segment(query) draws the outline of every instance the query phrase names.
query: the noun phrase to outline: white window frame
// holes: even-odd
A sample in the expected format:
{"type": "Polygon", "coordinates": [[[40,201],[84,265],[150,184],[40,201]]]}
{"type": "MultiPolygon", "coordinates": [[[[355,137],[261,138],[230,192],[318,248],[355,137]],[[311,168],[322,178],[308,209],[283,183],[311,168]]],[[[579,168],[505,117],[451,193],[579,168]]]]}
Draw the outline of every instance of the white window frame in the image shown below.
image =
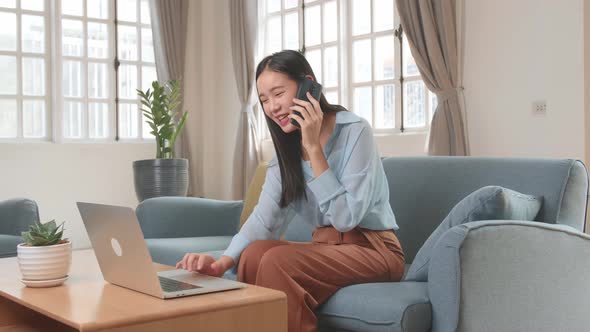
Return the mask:
{"type": "MultiPolygon", "coordinates": [[[[130,26],[136,27],[137,39],[138,56],[137,60],[128,60],[118,59],[120,65],[135,65],[137,69],[137,88],[144,91],[145,87],[142,86],[143,80],[143,67],[152,67],[156,68],[155,62],[147,62],[142,59],[143,54],[142,41],[143,43],[142,35],[143,37],[142,29],[147,28],[151,28],[151,24],[142,23],[141,18],[141,4],[143,0],[136,1],[137,19],[135,23],[124,21],[117,21],[117,24],[129,27],[130,26]]],[[[152,143],[155,141],[155,137],[143,137],[144,123],[145,119],[141,110],[143,106],[138,96],[134,99],[127,99],[119,97],[118,100],[119,103],[123,102],[129,104],[133,102],[137,105],[138,125],[138,134],[137,138],[121,138],[119,135],[117,140],[123,142],[133,142],[142,141],[152,143]]],[[[120,129],[120,124],[116,127],[120,129]]],[[[120,108],[118,114],[120,117],[120,108]]]]}
{"type": "Polygon", "coordinates": [[[53,2],[55,15],[51,15],[55,18],[54,30],[55,32],[54,36],[55,46],[53,49],[56,61],[60,63],[53,72],[56,88],[54,108],[60,110],[54,114],[55,121],[54,134],[56,143],[106,143],[114,141],[115,118],[114,114],[115,100],[115,72],[112,70],[115,56],[113,43],[116,43],[114,36],[114,25],[113,20],[115,12],[114,5],[115,1],[109,1],[108,19],[103,19],[91,18],[87,16],[87,1],[83,1],[83,16],[63,15],[61,9],[62,0],[58,0],[53,2]],[[109,42],[109,54],[107,58],[91,58],[90,62],[106,64],[109,69],[109,78],[107,102],[109,108],[108,117],[108,133],[106,138],[89,138],[89,125],[88,116],[89,112],[88,107],[90,101],[105,102],[101,99],[93,99],[88,96],[88,35],[87,26],[88,22],[107,24],[108,37],[109,42]],[[62,39],[62,19],[69,19],[82,21],[83,25],[83,52],[81,57],[73,56],[64,56],[62,53],[63,46],[62,39]],[[69,60],[80,61],[82,65],[82,85],[83,97],[63,97],[63,60],[69,60]],[[82,102],[84,108],[82,114],[82,138],[66,138],[64,132],[64,105],[66,101],[77,101],[82,102]]]}
{"type": "Polygon", "coordinates": [[[116,113],[116,77],[114,66],[116,55],[115,25],[119,24],[136,27],[138,55],[137,61],[119,60],[123,64],[134,64],[137,68],[137,88],[142,89],[143,67],[156,67],[155,62],[147,62],[142,60],[142,28],[151,28],[151,24],[141,23],[141,8],[142,0],[136,0],[137,22],[115,21],[115,14],[116,0],[108,0],[108,9],[109,17],[105,19],[92,18],[87,16],[87,1],[83,1],[83,16],[64,15],[61,11],[61,0],[44,0],[44,12],[25,10],[20,9],[20,0],[15,0],[15,8],[0,7],[0,12],[17,13],[16,51],[0,51],[0,55],[16,56],[17,66],[17,86],[16,95],[0,95],[0,99],[16,100],[17,109],[17,137],[0,138],[0,143],[20,143],[35,142],[58,143],[86,143],[90,144],[111,143],[154,143],[154,137],[144,138],[142,134],[144,118],[141,111],[141,99],[124,99],[123,101],[133,101],[137,105],[138,123],[138,138],[122,138],[116,139],[117,118],[116,113]],[[45,58],[45,96],[23,96],[22,62],[24,57],[45,58]],[[45,17],[45,53],[22,53],[22,17],[28,14],[45,17]],[[23,138],[23,100],[45,100],[45,112],[46,120],[45,136],[38,138],[23,138]],[[82,57],[70,56],[62,56],[62,19],[71,19],[83,22],[83,53],[82,57]],[[63,131],[64,105],[65,100],[80,101],[84,106],[83,117],[83,138],[66,138],[63,131]],[[88,58],[88,39],[87,22],[107,23],[109,54],[107,58],[88,58]],[[88,62],[97,63],[103,63],[107,64],[109,82],[107,89],[109,94],[106,101],[102,99],[94,99],[88,96],[88,62]],[[63,70],[62,66],[63,60],[73,60],[82,62],[82,85],[83,97],[64,97],[62,84],[63,70]],[[108,104],[108,134],[106,138],[89,138],[88,101],[95,101],[108,104]]]}
{"type": "MultiPolygon", "coordinates": [[[[323,43],[323,13],[326,0],[300,0],[297,7],[299,14],[299,50],[303,48],[304,44],[303,35],[304,29],[303,22],[303,7],[320,4],[322,41],[319,45],[309,46],[305,45],[305,51],[322,49],[322,60],[324,60],[323,53],[326,47],[337,45],[340,72],[338,85],[339,97],[339,104],[354,112],[354,99],[353,88],[360,86],[370,86],[372,90],[372,118],[375,119],[375,98],[374,87],[378,85],[393,84],[395,88],[395,128],[373,128],[374,135],[380,135],[401,134],[402,112],[402,97],[403,90],[401,80],[402,70],[400,58],[402,45],[394,34],[400,25],[400,19],[394,3],[394,20],[393,29],[373,33],[373,22],[374,0],[365,0],[370,2],[371,24],[371,33],[356,36],[352,36],[352,0],[336,0],[339,12],[338,19],[338,38],[336,42],[323,43]],[[375,80],[374,39],[384,35],[394,35],[395,69],[395,75],[394,79],[375,80]],[[355,40],[369,38],[371,39],[372,51],[371,68],[372,78],[369,82],[353,83],[353,52],[352,45],[355,40]]],[[[258,9],[258,42],[256,61],[257,64],[263,57],[270,54],[266,45],[266,24],[270,17],[281,16],[281,42],[283,49],[285,44],[284,31],[284,15],[293,12],[295,8],[284,10],[284,0],[280,0],[282,10],[266,14],[266,0],[261,0],[258,9]]],[[[424,101],[425,113],[425,126],[409,128],[404,127],[403,133],[410,133],[414,132],[423,133],[428,131],[434,110],[431,106],[432,93],[424,85],[425,93],[424,101]]],[[[260,108],[256,99],[255,108],[258,121],[258,127],[262,129],[261,139],[269,139],[270,137],[264,118],[264,113],[260,108]]],[[[404,77],[404,85],[409,82],[422,81],[421,75],[404,77]]],[[[325,64],[322,62],[322,78],[325,77],[325,64]]]]}
{"type": "Polygon", "coordinates": [[[16,95],[0,95],[0,99],[7,100],[14,100],[16,103],[16,137],[0,137],[0,143],[7,142],[44,142],[52,139],[52,104],[53,86],[50,79],[52,70],[51,51],[52,51],[50,35],[51,31],[50,0],[44,0],[44,12],[20,9],[20,0],[15,0],[15,8],[0,7],[0,12],[12,13],[16,14],[16,51],[0,51],[0,55],[11,56],[16,58],[16,95]],[[22,15],[29,15],[40,16],[44,18],[44,53],[22,52],[22,15]],[[44,96],[25,96],[23,92],[23,60],[25,57],[32,58],[43,58],[45,71],[44,76],[45,80],[44,85],[44,96]],[[45,136],[41,137],[24,137],[23,102],[26,100],[41,100],[45,102],[45,136]]]}

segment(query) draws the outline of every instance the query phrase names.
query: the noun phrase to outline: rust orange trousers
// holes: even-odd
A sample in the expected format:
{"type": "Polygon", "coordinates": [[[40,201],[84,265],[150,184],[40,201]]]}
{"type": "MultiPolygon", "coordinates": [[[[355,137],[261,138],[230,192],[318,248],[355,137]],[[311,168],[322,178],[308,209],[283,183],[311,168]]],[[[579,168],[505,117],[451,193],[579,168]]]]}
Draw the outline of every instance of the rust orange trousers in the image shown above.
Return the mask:
{"type": "Polygon", "coordinates": [[[354,284],[377,282],[400,281],[404,272],[404,255],[398,239],[393,230],[377,231],[363,229],[358,227],[348,232],[342,233],[331,227],[322,227],[314,230],[311,243],[292,242],[279,240],[261,240],[253,242],[242,252],[238,267],[238,281],[283,291],[287,295],[288,309],[288,332],[317,331],[317,320],[314,310],[338,290],[343,287],[354,284]]]}

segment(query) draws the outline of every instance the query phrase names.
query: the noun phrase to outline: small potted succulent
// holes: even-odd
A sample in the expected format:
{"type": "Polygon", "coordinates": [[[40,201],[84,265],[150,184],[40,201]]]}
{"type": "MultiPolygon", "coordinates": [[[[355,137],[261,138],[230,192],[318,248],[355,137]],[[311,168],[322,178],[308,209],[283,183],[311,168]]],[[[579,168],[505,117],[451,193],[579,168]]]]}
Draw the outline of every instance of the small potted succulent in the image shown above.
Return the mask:
{"type": "Polygon", "coordinates": [[[64,282],[67,278],[71,262],[71,242],[67,239],[63,239],[64,223],[57,225],[54,219],[45,223],[37,222],[29,227],[29,231],[20,233],[24,242],[17,246],[17,257],[21,273],[23,277],[22,281],[28,286],[37,287],[42,287],[55,286],[64,282]]]}
{"type": "Polygon", "coordinates": [[[188,113],[179,110],[181,102],[180,82],[172,80],[161,86],[157,81],[152,81],[152,87],[144,92],[138,89],[137,92],[143,105],[142,112],[152,131],[150,133],[155,136],[156,148],[156,159],[138,160],[133,163],[135,189],[137,198],[140,202],[148,198],[163,196],[186,196],[188,188],[188,159],[175,158],[174,148],[176,141],[184,126],[188,113]]]}

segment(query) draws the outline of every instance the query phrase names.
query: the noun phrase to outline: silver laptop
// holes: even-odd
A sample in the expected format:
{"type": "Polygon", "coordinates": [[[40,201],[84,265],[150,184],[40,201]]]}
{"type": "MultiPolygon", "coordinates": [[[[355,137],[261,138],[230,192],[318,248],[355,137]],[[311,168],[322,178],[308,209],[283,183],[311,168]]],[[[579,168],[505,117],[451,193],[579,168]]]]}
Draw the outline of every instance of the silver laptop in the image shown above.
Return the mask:
{"type": "Polygon", "coordinates": [[[105,280],[113,284],[164,299],[229,290],[246,287],[246,284],[230,280],[200,274],[179,269],[161,272],[156,272],[135,213],[131,208],[107,205],[76,202],[105,280]]]}

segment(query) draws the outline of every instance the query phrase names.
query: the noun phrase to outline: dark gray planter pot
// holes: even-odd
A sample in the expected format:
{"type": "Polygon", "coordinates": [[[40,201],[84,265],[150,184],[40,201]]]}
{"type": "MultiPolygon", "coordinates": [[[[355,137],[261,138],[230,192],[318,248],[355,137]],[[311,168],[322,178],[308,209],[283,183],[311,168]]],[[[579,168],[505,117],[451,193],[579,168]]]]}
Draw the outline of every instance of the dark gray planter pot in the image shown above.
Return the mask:
{"type": "Polygon", "coordinates": [[[148,198],[164,196],[186,196],[188,189],[188,159],[151,159],[147,160],[133,161],[134,180],[136,196],[140,202],[148,198]]]}

